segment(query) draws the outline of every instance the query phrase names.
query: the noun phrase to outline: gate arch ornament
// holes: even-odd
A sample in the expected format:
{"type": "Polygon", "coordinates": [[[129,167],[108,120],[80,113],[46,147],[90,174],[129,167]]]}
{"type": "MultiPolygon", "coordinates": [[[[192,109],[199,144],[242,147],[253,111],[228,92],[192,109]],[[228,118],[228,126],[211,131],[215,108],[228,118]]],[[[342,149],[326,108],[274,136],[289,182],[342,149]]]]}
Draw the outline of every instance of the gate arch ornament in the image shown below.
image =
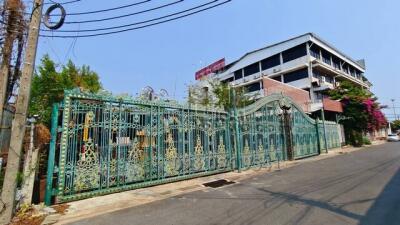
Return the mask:
{"type": "Polygon", "coordinates": [[[316,121],[303,112],[302,108],[289,98],[280,94],[275,94],[262,98],[255,103],[247,107],[238,110],[241,144],[241,148],[243,149],[242,160],[243,167],[256,166],[262,166],[278,160],[292,160],[319,154],[318,135],[318,130],[316,121]],[[267,156],[262,160],[256,160],[256,155],[262,155],[267,156]]]}

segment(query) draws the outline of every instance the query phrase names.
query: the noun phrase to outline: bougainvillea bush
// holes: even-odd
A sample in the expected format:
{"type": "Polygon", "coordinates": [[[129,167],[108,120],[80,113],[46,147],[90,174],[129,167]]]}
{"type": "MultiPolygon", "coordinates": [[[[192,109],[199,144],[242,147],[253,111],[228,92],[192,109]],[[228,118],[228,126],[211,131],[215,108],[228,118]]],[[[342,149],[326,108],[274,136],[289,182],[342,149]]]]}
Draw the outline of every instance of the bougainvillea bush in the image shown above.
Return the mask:
{"type": "Polygon", "coordinates": [[[381,110],[381,106],[377,101],[373,94],[366,90],[349,82],[343,81],[340,86],[329,92],[330,98],[334,100],[340,100],[344,109],[343,115],[345,119],[340,121],[344,125],[346,140],[349,144],[356,146],[361,146],[363,143],[363,133],[368,132],[372,132],[387,127],[387,121],[381,110]]]}

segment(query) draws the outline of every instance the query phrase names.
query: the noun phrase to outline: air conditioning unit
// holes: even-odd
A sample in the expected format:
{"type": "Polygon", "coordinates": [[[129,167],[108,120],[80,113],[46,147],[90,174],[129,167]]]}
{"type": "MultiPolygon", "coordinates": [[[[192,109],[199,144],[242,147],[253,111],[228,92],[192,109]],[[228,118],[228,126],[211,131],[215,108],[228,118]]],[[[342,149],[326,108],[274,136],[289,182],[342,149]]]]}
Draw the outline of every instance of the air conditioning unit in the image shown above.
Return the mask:
{"type": "Polygon", "coordinates": [[[273,69],[273,73],[276,73],[281,71],[281,69],[279,68],[275,68],[277,69],[273,69]]]}

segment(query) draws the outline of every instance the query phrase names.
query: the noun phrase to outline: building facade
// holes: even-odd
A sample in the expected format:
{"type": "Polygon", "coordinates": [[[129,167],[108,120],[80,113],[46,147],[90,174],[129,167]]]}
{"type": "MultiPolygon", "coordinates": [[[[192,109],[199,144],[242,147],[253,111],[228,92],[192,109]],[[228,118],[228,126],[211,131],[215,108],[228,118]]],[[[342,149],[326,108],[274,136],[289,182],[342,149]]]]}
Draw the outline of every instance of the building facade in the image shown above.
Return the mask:
{"type": "MultiPolygon", "coordinates": [[[[370,90],[371,84],[365,76],[365,64],[363,60],[356,61],[346,55],[311,32],[303,35],[269,46],[247,53],[239,59],[229,64],[225,65],[223,69],[208,75],[207,78],[212,78],[224,83],[228,83],[236,87],[245,87],[249,93],[256,93],[257,99],[273,93],[279,92],[291,96],[298,104],[303,105],[305,111],[312,113],[323,108],[329,111],[338,112],[342,111],[340,103],[325,98],[325,94],[327,90],[333,89],[343,81],[349,81],[366,89],[370,90]]],[[[206,82],[199,81],[200,86],[206,82]]]]}

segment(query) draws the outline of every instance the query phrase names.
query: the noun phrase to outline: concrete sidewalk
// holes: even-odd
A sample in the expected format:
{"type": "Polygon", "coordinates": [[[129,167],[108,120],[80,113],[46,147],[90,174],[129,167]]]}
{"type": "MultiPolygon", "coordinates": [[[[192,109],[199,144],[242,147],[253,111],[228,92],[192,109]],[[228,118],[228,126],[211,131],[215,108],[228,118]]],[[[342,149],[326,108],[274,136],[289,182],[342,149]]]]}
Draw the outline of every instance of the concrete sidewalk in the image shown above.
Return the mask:
{"type": "MultiPolygon", "coordinates": [[[[322,154],[318,156],[308,158],[296,161],[282,162],[278,165],[277,163],[267,168],[255,168],[237,173],[239,172],[231,172],[210,176],[161,185],[117,193],[68,203],[69,208],[64,215],[51,215],[49,219],[54,221],[55,217],[57,221],[57,224],[66,224],[87,218],[124,209],[146,204],[152,202],[157,201],[190,192],[201,190],[207,191],[205,187],[201,184],[221,179],[225,179],[230,181],[239,182],[244,179],[254,176],[277,170],[291,167],[305,163],[330,158],[342,154],[346,154],[370,147],[368,145],[367,147],[357,148],[348,147],[330,150],[327,154],[322,154]]],[[[383,141],[374,142],[372,146],[386,143],[383,141]]]]}

